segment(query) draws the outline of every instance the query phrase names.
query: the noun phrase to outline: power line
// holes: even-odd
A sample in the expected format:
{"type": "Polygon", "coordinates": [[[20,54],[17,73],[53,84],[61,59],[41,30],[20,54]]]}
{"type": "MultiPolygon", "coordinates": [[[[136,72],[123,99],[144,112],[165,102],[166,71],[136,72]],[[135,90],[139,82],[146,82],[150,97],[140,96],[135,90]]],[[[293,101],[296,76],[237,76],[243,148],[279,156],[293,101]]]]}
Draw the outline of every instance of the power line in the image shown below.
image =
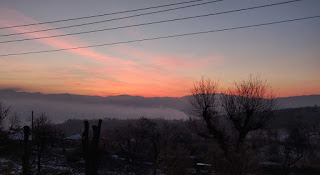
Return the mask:
{"type": "MultiPolygon", "coordinates": [[[[8,36],[25,34],[32,33],[47,31],[61,29],[67,28],[76,27],[87,25],[89,25],[106,22],[118,20],[130,18],[141,16],[148,15],[152,14],[165,12],[175,10],[192,7],[212,3],[223,1],[225,0],[214,0],[216,1],[211,1],[202,3],[185,6],[174,8],[163,10],[151,12],[134,15],[123,17],[116,18],[105,20],[92,22],[88,23],[84,23],[75,25],[64,26],[55,28],[46,29],[33,31],[28,32],[14,33],[10,34],[0,35],[1,37],[8,36]]],[[[198,1],[192,0],[194,1],[188,1],[189,3],[191,2],[204,1],[202,0],[196,0],[198,1]]],[[[182,2],[184,3],[179,3],[171,4],[169,5],[173,5],[186,3],[188,2],[182,2]]],[[[170,6],[168,5],[163,5],[160,7],[166,6],[170,6]]],[[[7,28],[12,28],[10,27],[4,27],[7,28]]],[[[4,29],[2,28],[0,28],[0,29],[4,29]]],[[[156,6],[159,7],[161,6],[156,6]]],[[[151,7],[154,8],[156,7],[151,7]]],[[[149,9],[151,8],[146,8],[149,9]]],[[[116,12],[119,13],[121,12],[116,12]]],[[[46,23],[48,22],[43,22],[46,23]]],[[[41,23],[36,23],[39,24],[41,23]]],[[[13,27],[15,27],[14,25],[13,27]]]]}
{"type": "Polygon", "coordinates": [[[22,27],[38,25],[53,23],[63,22],[76,20],[92,18],[106,16],[125,13],[132,12],[134,12],[143,10],[147,10],[157,8],[166,7],[171,6],[184,4],[203,1],[205,0],[190,0],[192,1],[188,1],[176,3],[166,4],[164,5],[154,6],[143,8],[122,11],[109,13],[100,14],[87,16],[73,18],[63,19],[59,20],[42,22],[36,23],[25,24],[13,26],[4,27],[0,27],[0,29],[14,28],[18,27],[22,27]]]}
{"type": "Polygon", "coordinates": [[[293,1],[288,1],[277,3],[270,4],[252,7],[239,9],[235,10],[221,12],[208,14],[202,15],[192,16],[190,17],[178,18],[167,20],[158,21],[146,23],[142,23],[133,25],[122,26],[118,27],[101,29],[82,32],[73,33],[57,35],[48,36],[42,37],[30,38],[24,39],[10,40],[4,41],[0,41],[0,44],[4,43],[17,42],[32,40],[44,39],[49,38],[62,37],[67,36],[84,34],[100,32],[105,31],[120,29],[132,27],[142,26],[161,23],[177,21],[191,19],[211,16],[224,14],[238,12],[249,10],[262,8],[291,3],[300,1],[302,0],[291,0],[293,1]]]}
{"type": "Polygon", "coordinates": [[[303,20],[310,19],[319,18],[320,16],[320,15],[317,16],[312,16],[300,18],[291,19],[273,22],[257,24],[253,25],[241,26],[231,28],[227,28],[215,30],[204,31],[189,33],[180,34],[174,35],[164,36],[149,38],[133,40],[116,42],[110,43],[106,43],[102,44],[85,46],[69,48],[61,49],[50,50],[36,51],[29,52],[15,53],[0,55],[0,56],[5,57],[9,56],[22,55],[34,54],[43,53],[54,52],[70,50],[74,50],[87,48],[98,47],[114,45],[139,42],[154,40],[162,39],[179,37],[195,35],[202,34],[220,32],[235,30],[249,28],[263,26],[272,25],[277,24],[290,22],[303,20]]]}
{"type": "Polygon", "coordinates": [[[66,26],[59,27],[46,29],[27,32],[16,33],[1,35],[0,36],[1,37],[9,36],[26,34],[31,33],[41,32],[55,30],[69,28],[84,26],[89,25],[95,24],[102,23],[119,20],[125,19],[142,16],[159,13],[181,9],[193,7],[207,4],[224,1],[225,0],[215,0],[213,1],[212,1],[201,3],[190,5],[179,7],[168,9],[156,11],[152,12],[144,13],[133,15],[122,17],[115,18],[104,20],[92,22],[66,26]]]}

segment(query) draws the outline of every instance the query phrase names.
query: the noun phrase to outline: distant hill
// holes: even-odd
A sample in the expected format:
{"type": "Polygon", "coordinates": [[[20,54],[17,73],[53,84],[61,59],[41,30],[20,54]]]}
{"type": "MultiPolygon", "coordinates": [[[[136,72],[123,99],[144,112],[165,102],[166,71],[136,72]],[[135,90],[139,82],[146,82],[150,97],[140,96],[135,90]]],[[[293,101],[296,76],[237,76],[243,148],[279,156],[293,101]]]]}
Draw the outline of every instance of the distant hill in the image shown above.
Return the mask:
{"type": "Polygon", "coordinates": [[[280,108],[297,108],[302,107],[313,106],[315,105],[320,106],[320,95],[306,95],[304,96],[296,96],[290,97],[278,98],[278,101],[277,99],[280,108]]]}
{"type": "MultiPolygon", "coordinates": [[[[46,112],[55,121],[60,122],[72,118],[82,119],[85,118],[89,119],[92,118],[120,118],[124,119],[131,118],[137,118],[143,116],[153,118],[180,119],[185,119],[188,117],[185,113],[187,106],[186,96],[178,98],[172,97],[147,97],[124,95],[104,97],[96,96],[77,95],[69,94],[45,94],[39,93],[19,92],[12,90],[0,90],[0,99],[6,103],[12,105],[14,111],[21,113],[21,115],[30,116],[31,109],[37,112],[46,112]]],[[[317,105],[320,106],[320,95],[310,95],[308,96],[299,96],[282,98],[278,98],[278,104],[279,108],[293,108],[311,106],[317,105]]]]}
{"type": "Polygon", "coordinates": [[[70,94],[44,94],[37,92],[38,93],[21,92],[17,92],[13,90],[0,90],[0,99],[17,100],[24,100],[28,99],[33,100],[46,100],[54,102],[58,101],[59,102],[77,103],[88,104],[96,104],[119,105],[129,106],[146,107],[167,107],[178,108],[179,104],[185,102],[184,97],[180,98],[170,97],[152,97],[132,96],[128,95],[110,96],[106,97],[96,96],[78,95],[70,94]]]}

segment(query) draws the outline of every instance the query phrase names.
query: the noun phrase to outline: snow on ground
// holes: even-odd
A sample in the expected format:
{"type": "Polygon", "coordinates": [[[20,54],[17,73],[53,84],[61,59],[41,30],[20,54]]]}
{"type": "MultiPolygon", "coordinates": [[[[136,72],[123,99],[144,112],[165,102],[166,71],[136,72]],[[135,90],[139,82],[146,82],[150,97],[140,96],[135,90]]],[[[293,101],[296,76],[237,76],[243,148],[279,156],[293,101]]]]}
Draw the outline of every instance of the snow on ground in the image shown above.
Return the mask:
{"type": "Polygon", "coordinates": [[[0,163],[4,163],[8,162],[8,160],[3,158],[0,158],[0,163]]]}
{"type": "MultiPolygon", "coordinates": [[[[9,139],[14,140],[24,140],[24,135],[23,131],[18,131],[14,132],[10,132],[9,135],[9,139]]],[[[32,140],[32,136],[30,134],[29,139],[30,140],[32,140]]]]}
{"type": "Polygon", "coordinates": [[[72,140],[81,140],[81,138],[82,138],[80,134],[76,134],[65,138],[63,139],[72,140]]]}

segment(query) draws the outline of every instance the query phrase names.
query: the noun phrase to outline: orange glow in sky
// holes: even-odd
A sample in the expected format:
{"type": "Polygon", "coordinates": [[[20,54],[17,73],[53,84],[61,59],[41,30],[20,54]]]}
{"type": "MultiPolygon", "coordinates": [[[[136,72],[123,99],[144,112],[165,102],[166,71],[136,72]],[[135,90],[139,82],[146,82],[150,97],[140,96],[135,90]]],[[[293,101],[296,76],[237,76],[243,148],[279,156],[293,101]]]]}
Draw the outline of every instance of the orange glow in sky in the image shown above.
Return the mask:
{"type": "MultiPolygon", "coordinates": [[[[102,96],[128,94],[129,95],[137,95],[149,97],[154,96],[165,96],[180,97],[188,94],[193,83],[203,75],[217,79],[219,79],[223,88],[228,86],[235,81],[244,79],[251,73],[256,73],[260,74],[269,81],[272,86],[280,96],[289,96],[315,94],[320,94],[320,77],[315,75],[318,71],[308,73],[304,72],[296,79],[291,77],[279,76],[281,71],[292,71],[287,67],[272,72],[267,70],[263,63],[259,64],[260,68],[253,64],[247,66],[252,68],[251,72],[243,66],[240,71],[241,64],[240,59],[232,61],[231,56],[227,56],[228,51],[202,53],[193,51],[187,52],[176,51],[175,53],[146,49],[141,46],[123,44],[110,47],[105,50],[96,48],[71,50],[57,53],[57,52],[43,54],[27,55],[0,58],[0,66],[2,67],[0,77],[0,88],[12,88],[30,92],[55,93],[66,93],[88,95],[97,95],[102,96]]],[[[2,44],[0,54],[4,54],[14,52],[21,52],[35,50],[62,49],[89,45],[93,43],[85,42],[83,38],[79,37],[69,37],[38,39],[40,40],[22,42],[17,45],[14,43],[6,44],[2,44]]],[[[37,23],[38,21],[16,10],[0,5],[0,27],[12,26],[20,24],[37,23]]],[[[42,37],[59,34],[64,34],[69,32],[56,30],[54,31],[42,32],[26,34],[19,38],[25,38],[42,37]]],[[[39,29],[39,26],[31,26],[29,27],[11,28],[0,34],[33,31],[39,29]]],[[[139,33],[138,29],[131,29],[126,32],[132,34],[139,33]]],[[[49,28],[53,26],[42,25],[41,28],[49,28]]],[[[16,38],[5,38],[0,41],[10,40],[16,38]]],[[[192,47],[202,47],[196,44],[192,47]]],[[[240,51],[238,55],[240,57],[242,53],[240,51]]],[[[171,41],[167,41],[169,45],[171,41]]]]}

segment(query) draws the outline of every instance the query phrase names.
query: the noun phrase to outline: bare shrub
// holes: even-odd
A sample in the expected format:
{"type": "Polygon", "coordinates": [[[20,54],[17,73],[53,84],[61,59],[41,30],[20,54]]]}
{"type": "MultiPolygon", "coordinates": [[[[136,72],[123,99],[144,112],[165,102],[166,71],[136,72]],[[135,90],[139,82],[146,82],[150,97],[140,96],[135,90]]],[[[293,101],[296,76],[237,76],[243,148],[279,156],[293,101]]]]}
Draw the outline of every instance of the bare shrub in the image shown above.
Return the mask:
{"type": "Polygon", "coordinates": [[[7,117],[9,114],[11,107],[5,104],[4,102],[0,101],[0,132],[3,130],[4,126],[4,122],[7,117]]]}

